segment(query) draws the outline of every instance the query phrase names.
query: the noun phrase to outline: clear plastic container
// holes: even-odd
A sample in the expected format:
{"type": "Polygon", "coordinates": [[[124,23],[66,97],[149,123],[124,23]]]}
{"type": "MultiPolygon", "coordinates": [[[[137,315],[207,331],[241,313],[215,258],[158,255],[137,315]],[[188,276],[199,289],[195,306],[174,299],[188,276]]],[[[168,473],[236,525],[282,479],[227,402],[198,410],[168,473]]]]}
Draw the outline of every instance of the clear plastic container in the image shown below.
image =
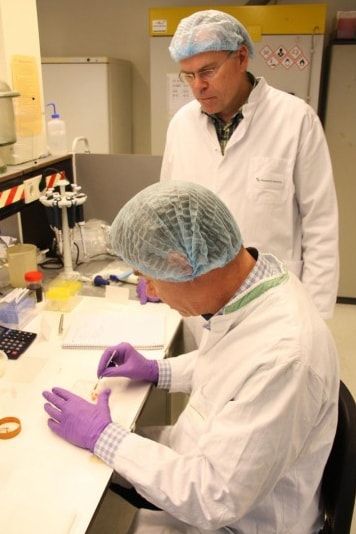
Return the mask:
{"type": "Polygon", "coordinates": [[[7,248],[7,253],[9,276],[11,286],[17,288],[26,288],[26,282],[24,276],[26,272],[37,270],[37,250],[36,245],[20,243],[21,244],[12,245],[7,248]]]}

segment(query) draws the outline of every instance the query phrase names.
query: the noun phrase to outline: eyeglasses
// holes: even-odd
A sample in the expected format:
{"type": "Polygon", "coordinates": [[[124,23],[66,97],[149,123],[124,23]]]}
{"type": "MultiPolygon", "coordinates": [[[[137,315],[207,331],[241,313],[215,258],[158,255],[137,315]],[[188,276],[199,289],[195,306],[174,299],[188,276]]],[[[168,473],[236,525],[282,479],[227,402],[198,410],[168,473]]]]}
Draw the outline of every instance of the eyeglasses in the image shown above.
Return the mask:
{"type": "Polygon", "coordinates": [[[218,65],[212,68],[208,68],[200,70],[196,72],[186,72],[182,71],[179,73],[179,77],[180,81],[184,82],[189,85],[192,85],[195,80],[198,79],[201,81],[206,82],[210,81],[215,78],[222,67],[235,53],[235,51],[230,51],[224,61],[218,65]]]}

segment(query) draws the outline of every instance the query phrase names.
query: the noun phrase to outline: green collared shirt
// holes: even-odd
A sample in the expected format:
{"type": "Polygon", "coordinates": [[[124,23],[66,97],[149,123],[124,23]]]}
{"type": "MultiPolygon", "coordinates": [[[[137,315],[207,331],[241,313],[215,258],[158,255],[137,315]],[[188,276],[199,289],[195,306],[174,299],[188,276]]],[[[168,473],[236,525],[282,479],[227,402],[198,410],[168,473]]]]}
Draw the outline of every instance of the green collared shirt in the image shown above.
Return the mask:
{"type": "Polygon", "coordinates": [[[224,123],[219,117],[210,115],[211,120],[212,119],[218,138],[221,149],[221,153],[224,154],[226,146],[232,134],[235,130],[240,122],[243,118],[242,110],[239,110],[232,118],[228,123],[224,123]]]}
{"type": "MultiPolygon", "coordinates": [[[[241,107],[238,111],[231,119],[227,124],[216,115],[210,115],[202,111],[204,113],[211,119],[214,125],[217,135],[221,149],[221,153],[224,154],[226,146],[231,136],[243,118],[242,108],[241,107]]],[[[248,77],[253,89],[257,85],[258,81],[251,73],[247,72],[248,77]]]]}

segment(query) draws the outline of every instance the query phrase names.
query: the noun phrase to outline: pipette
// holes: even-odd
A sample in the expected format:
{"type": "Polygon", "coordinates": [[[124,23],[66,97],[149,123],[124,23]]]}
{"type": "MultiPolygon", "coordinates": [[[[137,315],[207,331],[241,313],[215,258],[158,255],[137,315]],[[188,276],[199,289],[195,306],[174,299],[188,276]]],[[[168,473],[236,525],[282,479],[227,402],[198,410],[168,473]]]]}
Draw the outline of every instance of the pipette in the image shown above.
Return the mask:
{"type": "MultiPolygon", "coordinates": [[[[115,367],[120,365],[113,361],[113,360],[116,355],[117,351],[115,350],[114,350],[105,367],[105,369],[106,369],[110,367],[115,367]]],[[[104,377],[102,376],[100,376],[93,389],[91,396],[92,400],[96,400],[98,395],[96,391],[101,381],[104,377]]]]}

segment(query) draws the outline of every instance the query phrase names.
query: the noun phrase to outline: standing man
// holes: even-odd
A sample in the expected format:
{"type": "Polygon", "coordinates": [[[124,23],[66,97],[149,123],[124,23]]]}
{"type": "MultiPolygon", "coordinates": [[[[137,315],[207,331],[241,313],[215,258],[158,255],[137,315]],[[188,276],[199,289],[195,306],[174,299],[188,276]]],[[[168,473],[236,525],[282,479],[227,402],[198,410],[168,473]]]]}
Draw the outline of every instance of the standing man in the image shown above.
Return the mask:
{"type": "Polygon", "coordinates": [[[301,99],[269,86],[264,78],[256,78],[248,70],[249,59],[253,54],[253,46],[248,31],[233,17],[218,10],[199,11],[180,22],[169,48],[171,56],[179,65],[181,78],[190,86],[195,100],[182,107],[172,119],[168,129],[162,167],[161,178],[194,181],[212,190],[224,201],[237,220],[247,245],[275,254],[300,278],[324,320],[332,316],[338,289],[338,208],[329,153],[321,123],[312,108],[301,99]]]}
{"type": "Polygon", "coordinates": [[[103,353],[98,366],[98,376],[123,377],[150,382],[171,392],[180,391],[190,395],[187,405],[174,425],[141,429],[137,434],[112,421],[108,404],[109,390],[103,390],[95,405],[62,388],[44,392],[49,427],[58,435],[75,445],[92,451],[114,469],[148,504],[138,514],[130,533],[243,534],[317,534],[324,524],[319,486],[334,438],[337,421],[339,383],[338,358],[331,335],[302,284],[275,256],[245,247],[235,219],[220,199],[208,189],[194,183],[170,181],[157,183],[141,191],[122,208],[110,228],[113,250],[144,277],[149,297],[157,297],[184,316],[204,316],[207,323],[199,350],[158,361],[147,359],[126,342],[109,348],[103,353]]]}

